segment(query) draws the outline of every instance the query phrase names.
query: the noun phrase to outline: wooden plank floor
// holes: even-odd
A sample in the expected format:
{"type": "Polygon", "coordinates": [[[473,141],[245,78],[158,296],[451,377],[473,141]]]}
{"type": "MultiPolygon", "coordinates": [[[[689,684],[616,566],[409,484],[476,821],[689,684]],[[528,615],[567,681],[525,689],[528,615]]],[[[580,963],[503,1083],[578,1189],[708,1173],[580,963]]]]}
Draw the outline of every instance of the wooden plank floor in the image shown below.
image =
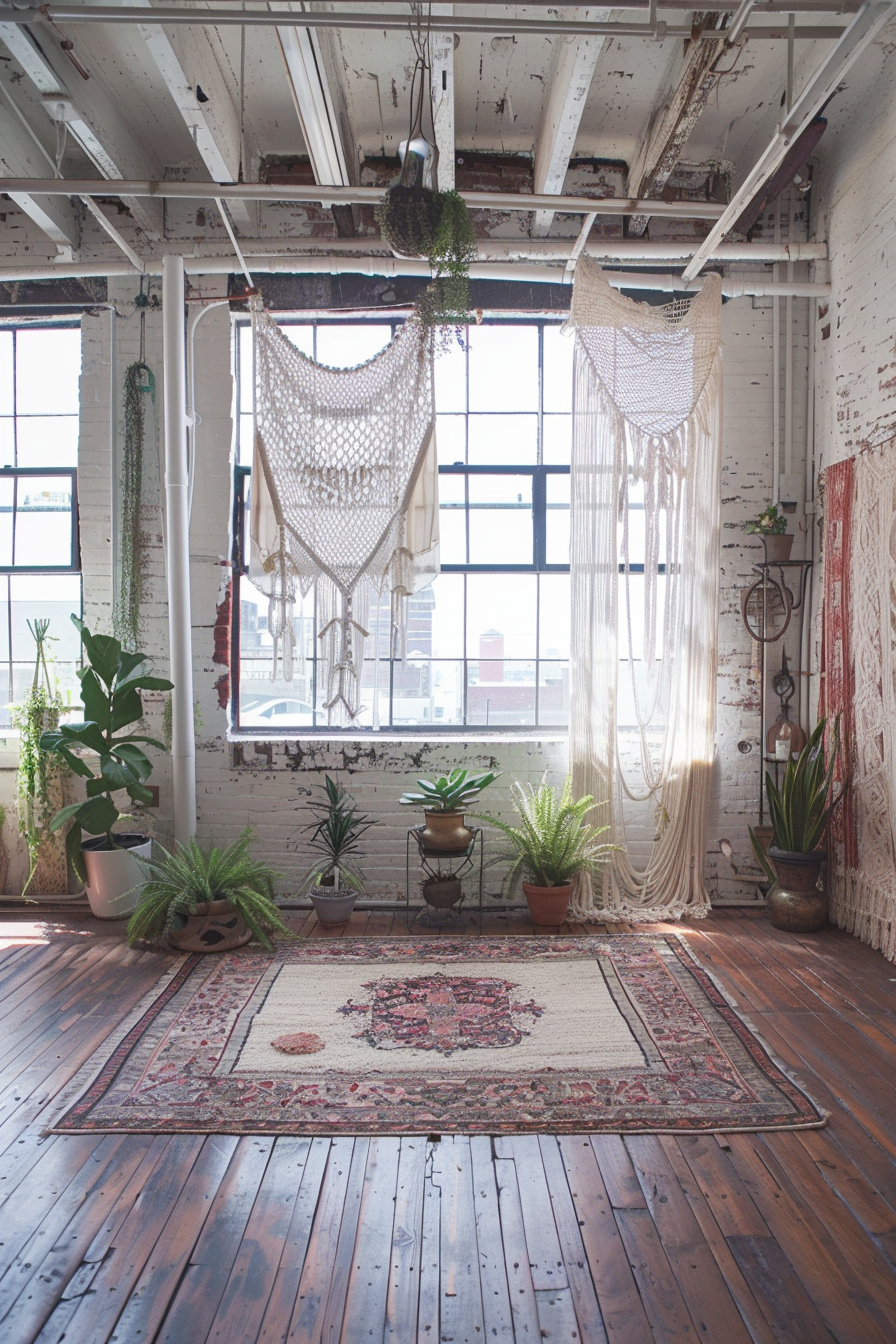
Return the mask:
{"type": "MultiPolygon", "coordinates": [[[[0,1339],[5,1344],[191,1344],[289,1340],[304,1344],[392,1344],[566,1341],[589,1344],[750,1344],[894,1344],[896,1328],[896,967],[837,930],[799,938],[775,932],[756,912],[722,912],[683,931],[772,1047],[833,1114],[826,1130],[726,1137],[574,1136],[295,1138],[205,1136],[40,1136],[40,1110],[170,964],[168,956],[126,950],[118,929],[69,912],[59,917],[0,913],[0,1339]]],[[[404,933],[402,916],[356,913],[347,935],[404,933]]],[[[524,917],[490,916],[488,934],[532,932],[524,917]]],[[[313,917],[293,916],[301,933],[322,936],[313,917]]]]}

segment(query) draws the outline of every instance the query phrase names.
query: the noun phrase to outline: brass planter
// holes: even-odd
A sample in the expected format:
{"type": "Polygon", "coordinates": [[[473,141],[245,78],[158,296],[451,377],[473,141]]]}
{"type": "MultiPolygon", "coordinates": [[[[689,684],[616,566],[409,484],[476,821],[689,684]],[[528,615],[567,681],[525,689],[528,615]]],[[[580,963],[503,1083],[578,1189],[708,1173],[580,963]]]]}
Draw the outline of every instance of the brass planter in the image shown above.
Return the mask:
{"type": "Polygon", "coordinates": [[[448,909],[459,903],[462,897],[462,883],[459,877],[431,877],[422,883],[422,894],[427,904],[436,909],[448,909]]]}
{"type": "Polygon", "coordinates": [[[817,850],[810,854],[790,853],[771,846],[768,853],[779,881],[769,892],[767,898],[770,919],[774,928],[796,933],[817,931],[828,922],[828,896],[818,885],[821,868],[826,856],[825,851],[817,850]]]}

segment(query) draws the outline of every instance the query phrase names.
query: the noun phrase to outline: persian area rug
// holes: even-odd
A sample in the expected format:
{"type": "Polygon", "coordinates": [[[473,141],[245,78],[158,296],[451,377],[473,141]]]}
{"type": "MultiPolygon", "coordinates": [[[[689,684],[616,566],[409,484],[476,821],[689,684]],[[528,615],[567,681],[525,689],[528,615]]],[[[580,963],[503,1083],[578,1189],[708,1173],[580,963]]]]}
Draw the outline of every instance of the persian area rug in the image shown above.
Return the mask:
{"type": "Polygon", "coordinates": [[[773,1060],[679,936],[620,934],[593,937],[313,940],[279,949],[274,956],[252,951],[187,957],[168,974],[78,1077],[57,1105],[54,1132],[187,1132],[232,1134],[592,1132],[641,1133],[788,1129],[823,1125],[826,1116],[773,1060]]]}

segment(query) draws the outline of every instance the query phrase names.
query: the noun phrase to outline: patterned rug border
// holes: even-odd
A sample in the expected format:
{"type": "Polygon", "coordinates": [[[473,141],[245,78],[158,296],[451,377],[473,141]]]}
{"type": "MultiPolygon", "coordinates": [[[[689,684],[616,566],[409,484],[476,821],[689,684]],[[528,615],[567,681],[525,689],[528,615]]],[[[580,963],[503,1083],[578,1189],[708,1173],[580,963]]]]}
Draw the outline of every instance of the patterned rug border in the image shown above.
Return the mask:
{"type": "MultiPolygon", "coordinates": [[[[400,964],[420,955],[420,945],[436,945],[439,963],[464,963],[487,951],[490,959],[549,959],[556,954],[567,960],[590,959],[589,948],[608,941],[667,945],[745,1050],[754,1066],[788,1098],[796,1116],[751,1124],[716,1123],[696,1116],[681,1124],[658,1123],[632,1116],[595,1125],[531,1122],[519,1119],[502,1127],[446,1126],[439,1132],[467,1134],[538,1133],[667,1134],[673,1135],[755,1133],[823,1128],[831,1114],[814,1101],[809,1090],[767,1044],[749,1017],[738,1010],[736,1000],[697,956],[682,933],[625,932],[572,938],[527,936],[481,938],[404,938],[302,939],[277,947],[274,956],[291,960],[290,953],[311,953],[318,964],[400,964]]],[[[171,1122],[163,1127],[137,1124],[76,1124],[70,1118],[76,1112],[87,1111],[104,1095],[136,1044],[182,988],[195,968],[212,960],[208,955],[181,955],[45,1108],[40,1134],[215,1134],[241,1136],[338,1134],[358,1137],[376,1134],[425,1135],[440,1131],[431,1127],[385,1126],[381,1123],[330,1126],[286,1120],[205,1125],[171,1122]]]]}

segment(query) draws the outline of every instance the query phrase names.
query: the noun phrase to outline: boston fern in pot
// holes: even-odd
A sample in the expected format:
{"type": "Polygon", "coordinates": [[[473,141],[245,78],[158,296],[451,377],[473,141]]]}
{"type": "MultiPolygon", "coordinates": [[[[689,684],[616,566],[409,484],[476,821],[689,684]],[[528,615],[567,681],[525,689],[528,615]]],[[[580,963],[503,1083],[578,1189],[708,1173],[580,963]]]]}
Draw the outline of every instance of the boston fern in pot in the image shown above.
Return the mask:
{"type": "Polygon", "coordinates": [[[368,817],[358,812],[354,799],[334,779],[324,776],[324,799],[309,805],[317,819],[304,829],[312,833],[308,844],[318,855],[303,879],[301,890],[309,895],[321,924],[342,925],[348,921],[358,895],[363,889],[364,878],[354,856],[361,838],[375,823],[368,817]]]}
{"type": "Polygon", "coordinates": [[[223,851],[212,847],[206,855],[195,839],[158,859],[140,860],[145,879],[136,909],[130,917],[127,934],[131,947],[156,942],[164,935],[179,950],[194,952],[226,951],[245,944],[254,936],[268,951],[272,949],[269,933],[290,934],[274,901],[274,870],[249,854],[252,830],[248,828],[223,851]]]}
{"type": "Polygon", "coordinates": [[[117,638],[91,634],[84,622],[74,615],[70,617],[80,633],[88,665],[78,671],[85,716],[84,722],[64,724],[41,735],[40,750],[56,753],[86,784],[86,800],[61,808],[51,820],[52,831],[69,824],[66,845],[69,860],[78,877],[85,881],[92,912],[99,918],[120,918],[135,906],[141,874],[136,858],[151,854],[151,839],[141,833],[114,831],[122,815],[114,798],[124,792],[134,802],[145,806],[154,800],[146,785],[153,767],[143,748],[146,744],[164,751],[164,744],[145,734],[125,731],[143,721],[142,690],[165,691],[173,689],[171,681],[152,675],[152,662],[146,654],[125,652],[117,638]],[[131,891],[130,907],[122,899],[131,891]]]}
{"type": "Polygon", "coordinates": [[[516,825],[485,813],[479,818],[496,827],[508,841],[510,864],[506,879],[508,890],[521,878],[533,924],[557,928],[565,920],[574,880],[581,873],[595,873],[618,846],[598,840],[607,828],[586,824],[585,817],[595,804],[591,795],[574,800],[571,779],[567,776],[560,794],[544,780],[537,789],[515,783],[511,789],[513,806],[520,823],[516,825]]]}
{"type": "Polygon", "coordinates": [[[787,762],[779,788],[769,771],[766,775],[766,793],[773,835],[767,856],[753,828],[749,828],[754,855],[772,885],[767,897],[771,922],[774,927],[795,932],[811,932],[823,926],[828,919],[828,897],[818,886],[821,867],[826,857],[825,851],[819,848],[833,813],[843,800],[847,784],[836,785],[834,778],[840,747],[839,715],[832,728],[830,760],[826,757],[824,741],[827,720],[822,718],[798,757],[787,762]]]}

